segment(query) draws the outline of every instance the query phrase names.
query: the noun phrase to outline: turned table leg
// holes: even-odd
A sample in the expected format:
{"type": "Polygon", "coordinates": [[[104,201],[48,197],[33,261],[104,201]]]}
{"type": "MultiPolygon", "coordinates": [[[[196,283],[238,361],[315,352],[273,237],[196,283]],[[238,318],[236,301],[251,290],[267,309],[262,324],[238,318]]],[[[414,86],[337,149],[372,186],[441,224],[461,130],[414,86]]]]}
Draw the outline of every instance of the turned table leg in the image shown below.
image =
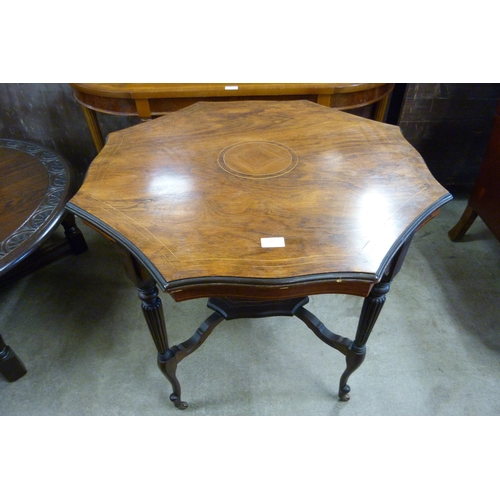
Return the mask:
{"type": "Polygon", "coordinates": [[[93,140],[98,153],[102,150],[104,146],[104,142],[102,134],[97,118],[95,111],[82,105],[82,108],[93,140]]]}
{"type": "Polygon", "coordinates": [[[188,404],[181,400],[181,387],[176,375],[177,366],[183,359],[200,347],[216,326],[225,319],[217,311],[211,315],[196,331],[194,335],[186,341],[178,345],[169,348],[166,328],[163,313],[162,302],[158,295],[158,290],[153,279],[142,282],[138,288],[139,297],[142,301],[142,309],[152,336],[158,351],[158,366],[160,370],[170,382],[173,390],[170,399],[176,407],[182,410],[187,408],[188,404]]]}
{"type": "Polygon", "coordinates": [[[386,295],[390,289],[390,285],[395,276],[399,273],[413,238],[413,233],[407,237],[388,265],[382,280],[374,285],[370,293],[364,300],[355,338],[346,353],[346,368],[340,379],[339,390],[339,398],[343,401],[349,401],[349,397],[350,387],[346,384],[350,376],[363,362],[366,354],[366,344],[373,328],[378,318],[386,299],[386,295]]]}
{"type": "Polygon", "coordinates": [[[158,352],[157,364],[160,370],[170,382],[172,386],[173,392],[170,396],[170,399],[178,409],[185,409],[189,405],[181,400],[181,387],[176,375],[176,371],[178,362],[174,354],[169,348],[166,326],[163,313],[162,302],[158,294],[158,289],[153,279],[138,286],[138,295],[142,302],[141,307],[154,342],[158,352]]]}
{"type": "Polygon", "coordinates": [[[346,384],[350,376],[363,362],[366,354],[366,343],[381,311],[386,299],[386,295],[390,288],[390,282],[381,282],[374,285],[371,292],[364,300],[356,334],[355,339],[346,354],[346,368],[340,379],[339,390],[339,397],[342,401],[346,401],[350,399],[349,394],[351,388],[346,384]]]}
{"type": "Polygon", "coordinates": [[[11,346],[7,346],[0,335],[0,372],[9,382],[13,382],[25,375],[27,371],[24,365],[14,352],[10,347],[11,346]]]}
{"type": "Polygon", "coordinates": [[[140,262],[130,253],[122,248],[125,258],[125,266],[127,274],[136,286],[138,291],[138,295],[142,302],[141,306],[144,316],[158,353],[157,362],[160,370],[170,382],[173,388],[173,392],[170,398],[178,408],[184,409],[188,406],[180,400],[181,394],[180,385],[175,373],[177,364],[175,357],[172,356],[169,349],[167,332],[166,327],[161,300],[158,294],[158,290],[155,280],[140,262]]]}
{"type": "Polygon", "coordinates": [[[78,255],[86,251],[88,248],[87,244],[81,231],[77,226],[75,217],[73,213],[69,212],[68,211],[61,222],[62,226],[63,226],[66,238],[73,252],[78,255]]]}
{"type": "Polygon", "coordinates": [[[364,300],[354,341],[329,331],[318,318],[303,307],[308,301],[308,296],[289,300],[261,301],[230,299],[210,299],[207,306],[215,311],[196,331],[193,336],[181,344],[169,347],[167,333],[162,306],[155,280],[142,264],[131,254],[124,249],[127,273],[137,287],[139,297],[142,302],[142,309],[158,353],[158,367],[172,385],[173,392],[169,397],[178,409],[186,409],[189,405],[181,399],[181,388],[176,373],[179,362],[200,347],[218,324],[225,320],[248,317],[255,318],[274,316],[295,316],[302,320],[322,341],[344,354],[346,358],[346,367],[340,379],[338,397],[343,401],[349,401],[350,388],[347,383],[351,374],[360,367],[365,358],[367,341],[383,307],[392,280],[401,267],[412,239],[410,235],[389,264],[381,281],[373,285],[369,294],[364,300]]]}
{"type": "Polygon", "coordinates": [[[125,266],[129,277],[137,287],[139,297],[142,302],[141,306],[150,332],[158,352],[157,362],[160,370],[171,384],[173,391],[169,398],[176,407],[182,410],[188,407],[187,403],[181,400],[181,387],[176,375],[177,366],[180,361],[200,347],[216,326],[224,319],[219,313],[215,312],[199,327],[191,338],[180,344],[169,348],[168,339],[162,304],[155,281],[151,275],[133,255],[123,249],[125,256],[125,266]]]}

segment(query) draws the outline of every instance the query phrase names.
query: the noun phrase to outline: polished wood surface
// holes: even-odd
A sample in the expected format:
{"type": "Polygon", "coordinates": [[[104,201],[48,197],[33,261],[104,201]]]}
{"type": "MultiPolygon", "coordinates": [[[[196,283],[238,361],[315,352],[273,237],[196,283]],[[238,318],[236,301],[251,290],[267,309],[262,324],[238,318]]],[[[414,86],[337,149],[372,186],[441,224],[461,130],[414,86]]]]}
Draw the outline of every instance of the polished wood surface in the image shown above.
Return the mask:
{"type": "Polygon", "coordinates": [[[451,240],[456,241],[460,240],[466,233],[477,217],[478,214],[499,241],[500,241],[500,100],[494,118],[492,130],[484,158],[481,165],[479,174],[474,186],[472,193],[463,214],[458,222],[449,232],[449,236],[451,240]]]}
{"type": "Polygon", "coordinates": [[[199,103],[173,114],[110,134],[107,144],[91,166],[84,184],[68,207],[127,247],[144,262],[160,285],[177,300],[201,296],[248,294],[248,286],[254,285],[254,298],[265,298],[278,293],[296,297],[303,294],[335,292],[367,295],[373,283],[379,281],[389,261],[407,236],[449,199],[450,195],[432,177],[419,154],[405,140],[397,127],[354,116],[306,101],[263,102],[259,101],[243,101],[235,103],[199,103]],[[284,238],[284,246],[265,248],[266,238],[284,238]]]}
{"type": "Polygon", "coordinates": [[[329,107],[345,110],[352,110],[373,105],[370,117],[378,121],[383,121],[394,84],[382,83],[273,83],[240,84],[206,83],[73,83],[75,98],[82,105],[91,134],[98,152],[102,149],[104,142],[97,117],[95,112],[133,116],[137,116],[145,120],[184,108],[198,101],[230,101],[246,99],[273,100],[288,100],[307,99],[329,107]]]}
{"type": "Polygon", "coordinates": [[[419,154],[408,144],[397,127],[354,116],[307,101],[244,101],[227,103],[200,102],[170,115],[111,134],[103,150],[91,165],[85,183],[67,207],[120,245],[124,253],[127,273],[136,286],[147,324],[158,352],[157,365],[172,387],[170,399],[178,409],[187,409],[176,373],[179,363],[199,348],[222,320],[276,316],[294,316],[304,322],[319,339],[345,356],[346,367],[340,378],[338,394],[342,401],[350,400],[349,378],[365,359],[366,344],[384,304],[393,279],[400,270],[415,231],[433,217],[452,196],[434,180],[419,154]],[[365,296],[354,340],[335,334],[305,307],[311,294],[342,293],[365,296]],[[157,283],[177,301],[209,296],[208,307],[214,311],[186,341],[170,347],[157,283]]]}
{"type": "Polygon", "coordinates": [[[0,186],[0,215],[1,219],[0,230],[0,241],[3,241],[25,222],[38,206],[47,192],[49,176],[46,170],[35,157],[16,149],[3,148],[0,142],[0,164],[2,180],[0,186]]]}

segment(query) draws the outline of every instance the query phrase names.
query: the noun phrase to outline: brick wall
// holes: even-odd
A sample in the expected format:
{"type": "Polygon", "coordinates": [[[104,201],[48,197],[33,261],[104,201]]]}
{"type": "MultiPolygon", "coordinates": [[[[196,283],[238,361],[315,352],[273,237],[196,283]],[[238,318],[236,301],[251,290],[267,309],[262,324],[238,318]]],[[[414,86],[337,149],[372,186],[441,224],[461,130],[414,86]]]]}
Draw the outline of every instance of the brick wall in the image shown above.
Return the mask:
{"type": "Polygon", "coordinates": [[[461,84],[433,83],[424,84],[408,84],[399,119],[399,125],[408,141],[420,152],[434,176],[453,193],[470,193],[478,172],[486,147],[497,102],[500,97],[500,84],[494,83],[461,84]]]}

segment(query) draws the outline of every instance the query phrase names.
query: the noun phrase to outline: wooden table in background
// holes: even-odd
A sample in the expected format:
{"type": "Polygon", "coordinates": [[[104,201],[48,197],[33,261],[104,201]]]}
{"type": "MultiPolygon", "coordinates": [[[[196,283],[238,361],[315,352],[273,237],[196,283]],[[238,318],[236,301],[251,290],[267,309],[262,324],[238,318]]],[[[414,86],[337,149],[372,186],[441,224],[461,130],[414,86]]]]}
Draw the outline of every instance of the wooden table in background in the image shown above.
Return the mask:
{"type": "MultiPolygon", "coordinates": [[[[47,149],[31,143],[15,140],[0,139],[0,286],[4,286],[71,251],[78,254],[86,250],[87,246],[82,234],[76,226],[74,215],[66,211],[66,203],[77,190],[76,172],[63,158],[47,149]],[[66,240],[60,243],[42,248],[42,244],[51,236],[60,223],[65,229],[66,240]]],[[[10,381],[16,380],[26,373],[24,365],[0,336],[0,372],[10,381]]]]}
{"type": "Polygon", "coordinates": [[[273,100],[288,100],[307,99],[326,106],[342,110],[359,110],[366,107],[370,118],[383,122],[394,83],[342,83],[254,84],[195,83],[188,84],[170,83],[115,83],[107,84],[85,83],[73,83],[75,98],[81,104],[97,150],[101,151],[104,141],[97,117],[96,112],[120,115],[137,116],[144,120],[178,110],[200,101],[230,101],[246,99],[273,100]]]}
{"type": "Polygon", "coordinates": [[[110,134],[106,145],[90,166],[84,185],[68,205],[69,209],[120,245],[125,255],[129,276],[138,288],[143,310],[158,352],[158,365],[173,387],[171,399],[178,408],[185,408],[176,371],[179,362],[198,348],[221,321],[245,317],[297,316],[322,340],[346,356],[346,367],[339,384],[339,398],[349,399],[348,377],[361,365],[366,353],[366,343],[385,300],[390,284],[400,269],[414,232],[438,213],[438,209],[452,197],[432,176],[418,152],[404,139],[398,127],[355,116],[306,101],[241,101],[237,102],[200,102],[178,112],[110,134]],[[305,308],[310,294],[349,294],[365,297],[354,341],[334,334],[305,308]],[[213,313],[185,343],[169,346],[157,284],[176,301],[207,297],[213,313]]]}

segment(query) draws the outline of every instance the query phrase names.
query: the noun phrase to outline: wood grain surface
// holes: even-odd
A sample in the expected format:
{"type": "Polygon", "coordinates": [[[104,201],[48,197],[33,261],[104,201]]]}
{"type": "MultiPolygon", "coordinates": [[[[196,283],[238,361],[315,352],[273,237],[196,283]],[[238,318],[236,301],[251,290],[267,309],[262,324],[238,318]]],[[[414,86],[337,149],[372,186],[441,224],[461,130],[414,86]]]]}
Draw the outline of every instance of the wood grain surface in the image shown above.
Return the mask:
{"type": "Polygon", "coordinates": [[[68,206],[73,211],[110,236],[120,241],[149,265],[163,288],[174,293],[189,285],[206,286],[253,282],[267,284],[295,285],[309,281],[356,279],[371,284],[379,280],[386,264],[405,239],[451,197],[433,178],[420,155],[403,137],[397,127],[354,116],[306,101],[243,101],[231,103],[198,103],[178,112],[111,134],[104,148],[91,165],[85,183],[68,206]],[[263,248],[261,238],[283,238],[285,246],[263,248]]]}
{"type": "Polygon", "coordinates": [[[2,147],[0,143],[0,169],[1,173],[0,188],[0,241],[4,240],[9,236],[27,220],[39,205],[46,193],[49,186],[49,174],[40,164],[38,159],[27,153],[13,149],[2,147]]]}
{"type": "Polygon", "coordinates": [[[64,159],[53,152],[36,144],[16,140],[0,139],[0,274],[4,280],[7,274],[21,261],[36,250],[50,235],[66,215],[66,203],[77,189],[76,175],[73,169],[64,159]]]}

